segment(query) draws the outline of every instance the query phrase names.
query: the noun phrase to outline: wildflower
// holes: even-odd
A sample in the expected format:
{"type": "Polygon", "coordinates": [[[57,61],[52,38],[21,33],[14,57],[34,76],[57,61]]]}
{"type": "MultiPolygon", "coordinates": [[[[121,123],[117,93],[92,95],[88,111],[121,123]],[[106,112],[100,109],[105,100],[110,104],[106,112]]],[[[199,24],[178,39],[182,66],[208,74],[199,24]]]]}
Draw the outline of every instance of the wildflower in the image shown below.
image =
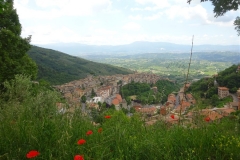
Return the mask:
{"type": "Polygon", "coordinates": [[[170,117],[173,119],[175,118],[173,113],[170,117]]]}
{"type": "Polygon", "coordinates": [[[84,159],[83,155],[75,155],[74,160],[84,160],[84,159]]]}
{"type": "Polygon", "coordinates": [[[93,131],[91,130],[87,131],[86,134],[87,136],[93,134],[93,131]]]}
{"type": "Polygon", "coordinates": [[[108,119],[112,117],[110,115],[106,115],[105,118],[108,119]]]}
{"type": "Polygon", "coordinates": [[[78,140],[77,144],[80,145],[82,145],[86,143],[86,140],[82,139],[78,140]]]}
{"type": "Polygon", "coordinates": [[[98,133],[101,133],[103,129],[101,128],[99,128],[98,131],[98,133]]]}
{"type": "Polygon", "coordinates": [[[30,151],[26,154],[27,159],[28,158],[33,158],[39,155],[40,153],[39,152],[35,150],[32,150],[30,151]]]}
{"type": "Polygon", "coordinates": [[[206,122],[209,122],[210,120],[209,116],[208,118],[207,116],[205,119],[206,122]]]}

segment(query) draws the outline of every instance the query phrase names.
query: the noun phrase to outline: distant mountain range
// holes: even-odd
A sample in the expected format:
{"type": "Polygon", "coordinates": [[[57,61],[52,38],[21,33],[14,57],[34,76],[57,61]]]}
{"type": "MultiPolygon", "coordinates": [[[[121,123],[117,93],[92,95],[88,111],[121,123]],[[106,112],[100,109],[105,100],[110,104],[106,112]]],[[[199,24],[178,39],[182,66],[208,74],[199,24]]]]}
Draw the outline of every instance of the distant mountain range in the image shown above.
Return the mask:
{"type": "Polygon", "coordinates": [[[94,62],[77,57],[73,56],[60,52],[50,49],[43,48],[35,46],[32,46],[30,50],[28,51],[28,55],[35,61],[38,67],[38,75],[37,79],[39,80],[42,79],[47,81],[51,83],[52,84],[61,84],[75,80],[76,80],[87,77],[88,75],[92,75],[96,76],[101,75],[127,74],[133,73],[132,71],[121,67],[112,66],[112,65],[105,64],[94,62]]]}
{"type": "MultiPolygon", "coordinates": [[[[90,45],[74,43],[60,43],[41,45],[37,45],[39,46],[52,49],[66,53],[72,55],[78,56],[92,54],[90,55],[99,54],[125,54],[123,55],[142,53],[178,53],[187,52],[191,51],[191,45],[184,45],[171,43],[161,42],[153,42],[139,41],[130,44],[122,45],[118,45],[114,46],[110,45],[90,45]]],[[[240,52],[240,45],[194,45],[193,47],[193,51],[196,52],[202,51],[206,52],[219,51],[225,51],[240,52]]]]}

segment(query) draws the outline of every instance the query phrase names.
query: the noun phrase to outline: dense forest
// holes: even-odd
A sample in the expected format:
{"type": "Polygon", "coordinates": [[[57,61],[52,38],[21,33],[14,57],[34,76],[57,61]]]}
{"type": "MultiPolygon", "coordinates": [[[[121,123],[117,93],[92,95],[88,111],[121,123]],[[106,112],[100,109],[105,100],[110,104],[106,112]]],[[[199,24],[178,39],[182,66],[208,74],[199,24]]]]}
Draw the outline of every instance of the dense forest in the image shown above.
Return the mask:
{"type": "Polygon", "coordinates": [[[180,87],[176,84],[167,80],[158,80],[156,84],[138,83],[132,82],[128,84],[123,86],[120,91],[122,96],[125,97],[129,102],[130,96],[136,96],[136,99],[142,103],[143,104],[153,104],[162,103],[166,102],[168,94],[169,94],[175,91],[178,91],[180,87]],[[157,91],[154,90],[153,87],[157,87],[157,91]]]}
{"type": "Polygon", "coordinates": [[[35,46],[32,46],[30,50],[28,51],[28,55],[35,61],[38,67],[38,71],[37,80],[43,79],[51,83],[52,84],[62,84],[71,81],[83,78],[90,74],[95,76],[102,75],[126,74],[132,73],[133,72],[129,70],[121,67],[112,66],[112,65],[98,63],[86,60],[81,58],[68,55],[61,52],[55,51],[56,50],[47,49],[35,46]]]}
{"type": "Polygon", "coordinates": [[[239,87],[240,89],[240,68],[238,71],[238,65],[232,65],[232,66],[219,73],[217,79],[216,79],[220,87],[221,86],[225,86],[229,88],[230,90],[230,92],[234,93],[236,92],[239,87]]]}

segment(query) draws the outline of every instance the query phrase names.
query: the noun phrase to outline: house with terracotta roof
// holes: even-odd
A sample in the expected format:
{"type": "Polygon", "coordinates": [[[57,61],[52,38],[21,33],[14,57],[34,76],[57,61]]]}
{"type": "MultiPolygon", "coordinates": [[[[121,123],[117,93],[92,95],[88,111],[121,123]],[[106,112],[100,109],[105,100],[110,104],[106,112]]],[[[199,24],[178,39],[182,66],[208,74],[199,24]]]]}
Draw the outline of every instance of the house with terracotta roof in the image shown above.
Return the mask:
{"type": "Polygon", "coordinates": [[[192,104],[195,104],[196,102],[193,96],[191,95],[193,94],[186,94],[186,100],[192,104]]]}
{"type": "Polygon", "coordinates": [[[145,107],[138,106],[134,106],[134,108],[136,111],[137,112],[141,113],[145,115],[150,115],[151,116],[155,114],[157,114],[157,108],[155,106],[145,107]]]}
{"type": "Polygon", "coordinates": [[[211,109],[204,109],[200,112],[200,116],[201,115],[205,117],[209,117],[211,121],[213,121],[221,119],[221,118],[224,116],[215,111],[211,109]]]}
{"type": "Polygon", "coordinates": [[[108,105],[114,105],[116,110],[120,110],[120,105],[122,104],[123,100],[120,94],[116,94],[112,96],[106,98],[105,101],[108,105]]]}
{"type": "Polygon", "coordinates": [[[179,116],[178,115],[174,115],[172,119],[172,115],[171,117],[170,115],[166,117],[165,121],[166,123],[171,125],[176,124],[180,123],[179,122],[179,116]]]}
{"type": "Polygon", "coordinates": [[[167,114],[167,110],[165,106],[164,106],[160,108],[160,114],[164,116],[167,114]]]}
{"type": "Polygon", "coordinates": [[[219,98],[223,98],[228,96],[229,94],[229,89],[226,87],[218,87],[218,94],[219,98]]]}
{"type": "Polygon", "coordinates": [[[186,101],[182,101],[180,104],[180,106],[179,104],[175,110],[176,113],[180,113],[181,111],[181,114],[185,113],[186,109],[190,107],[191,105],[191,103],[186,101]]]}
{"type": "Polygon", "coordinates": [[[176,96],[173,94],[169,94],[168,97],[167,103],[170,103],[175,105],[176,103],[176,96]]]}

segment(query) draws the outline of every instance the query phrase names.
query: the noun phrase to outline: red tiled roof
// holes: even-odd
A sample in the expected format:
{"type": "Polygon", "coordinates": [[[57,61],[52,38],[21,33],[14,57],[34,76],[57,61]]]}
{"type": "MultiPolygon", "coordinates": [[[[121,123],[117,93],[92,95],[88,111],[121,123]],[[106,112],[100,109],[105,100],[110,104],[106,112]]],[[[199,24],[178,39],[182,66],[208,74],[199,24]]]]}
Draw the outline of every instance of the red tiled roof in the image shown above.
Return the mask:
{"type": "Polygon", "coordinates": [[[223,116],[216,112],[209,109],[203,109],[201,113],[199,114],[206,116],[207,116],[212,120],[214,120],[222,118],[223,116]]]}
{"type": "Polygon", "coordinates": [[[218,87],[218,89],[223,90],[230,90],[226,87],[218,87]]]}
{"type": "Polygon", "coordinates": [[[117,105],[119,105],[119,100],[116,98],[112,100],[112,104],[117,105]]]}
{"type": "Polygon", "coordinates": [[[192,94],[186,94],[187,98],[192,99],[193,99],[193,98],[192,94]]]}
{"type": "Polygon", "coordinates": [[[120,103],[122,102],[122,98],[120,94],[116,94],[116,98],[118,99],[120,103]]]}

